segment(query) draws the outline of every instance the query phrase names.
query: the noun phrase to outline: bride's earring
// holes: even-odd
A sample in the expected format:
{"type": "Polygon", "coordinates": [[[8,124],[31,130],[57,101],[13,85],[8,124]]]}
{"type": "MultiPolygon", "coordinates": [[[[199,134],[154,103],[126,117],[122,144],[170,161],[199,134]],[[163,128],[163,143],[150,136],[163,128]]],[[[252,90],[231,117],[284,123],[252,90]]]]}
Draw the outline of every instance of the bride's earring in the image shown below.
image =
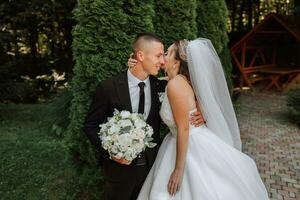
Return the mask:
{"type": "Polygon", "coordinates": [[[175,64],[171,67],[173,67],[174,70],[176,68],[176,64],[175,64]]]}

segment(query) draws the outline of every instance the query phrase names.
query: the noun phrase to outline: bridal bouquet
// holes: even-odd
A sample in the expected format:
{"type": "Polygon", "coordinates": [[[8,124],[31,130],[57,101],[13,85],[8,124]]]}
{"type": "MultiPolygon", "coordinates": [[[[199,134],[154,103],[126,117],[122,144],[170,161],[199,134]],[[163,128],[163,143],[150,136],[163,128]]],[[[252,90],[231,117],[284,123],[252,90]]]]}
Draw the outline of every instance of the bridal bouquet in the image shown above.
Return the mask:
{"type": "Polygon", "coordinates": [[[146,147],[152,148],[157,145],[152,142],[153,138],[151,137],[153,133],[152,127],[145,122],[143,115],[136,113],[131,113],[128,111],[119,111],[115,109],[113,117],[108,118],[108,122],[100,125],[100,131],[98,134],[102,142],[102,147],[109,152],[110,156],[116,157],[117,159],[124,158],[129,161],[131,161],[137,157],[140,153],[146,149],[146,147]]]}

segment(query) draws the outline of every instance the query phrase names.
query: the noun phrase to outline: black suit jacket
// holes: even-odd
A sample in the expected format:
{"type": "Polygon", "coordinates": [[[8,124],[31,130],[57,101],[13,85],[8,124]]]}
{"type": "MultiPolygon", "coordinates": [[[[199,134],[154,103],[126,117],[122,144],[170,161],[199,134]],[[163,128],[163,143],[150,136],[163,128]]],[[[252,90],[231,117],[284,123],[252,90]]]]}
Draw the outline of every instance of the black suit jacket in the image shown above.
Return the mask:
{"type": "MultiPolygon", "coordinates": [[[[85,121],[84,131],[91,142],[96,148],[100,154],[100,163],[105,159],[109,159],[109,155],[101,146],[101,141],[97,134],[100,130],[99,125],[106,122],[108,117],[113,116],[114,109],[118,109],[119,111],[126,110],[132,112],[129,89],[128,84],[127,71],[121,74],[104,81],[99,84],[97,88],[85,121]]],[[[152,137],[154,138],[154,142],[158,144],[155,148],[147,148],[145,153],[148,163],[152,166],[156,156],[161,140],[159,132],[161,121],[159,114],[160,103],[158,96],[158,92],[162,92],[165,88],[166,82],[160,81],[156,78],[154,76],[150,76],[151,92],[151,106],[149,114],[146,122],[152,126],[154,133],[152,137]]]]}

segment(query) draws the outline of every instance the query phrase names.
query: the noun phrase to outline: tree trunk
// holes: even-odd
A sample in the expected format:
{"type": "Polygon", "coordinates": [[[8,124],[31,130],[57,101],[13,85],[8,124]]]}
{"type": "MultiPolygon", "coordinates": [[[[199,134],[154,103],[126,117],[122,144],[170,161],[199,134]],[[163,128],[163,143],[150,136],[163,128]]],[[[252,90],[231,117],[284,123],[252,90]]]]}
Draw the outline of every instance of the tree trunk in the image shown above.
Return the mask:
{"type": "Polygon", "coordinates": [[[32,51],[30,51],[33,58],[35,59],[37,55],[37,50],[38,36],[37,23],[35,15],[30,21],[31,21],[29,29],[29,36],[30,50],[32,51]]]}
{"type": "Polygon", "coordinates": [[[260,11],[260,0],[256,0],[255,3],[255,12],[254,17],[255,17],[254,21],[254,25],[257,25],[259,23],[260,11]]]}
{"type": "Polygon", "coordinates": [[[294,14],[295,16],[299,16],[300,14],[300,1],[298,0],[294,0],[294,14]]]}
{"type": "Polygon", "coordinates": [[[6,43],[6,51],[11,52],[12,50],[11,42],[8,40],[6,43]]]}
{"type": "Polygon", "coordinates": [[[245,8],[244,10],[245,6],[245,1],[243,0],[239,11],[239,19],[238,24],[237,31],[242,31],[243,29],[243,15],[245,8]]]}
{"type": "Polygon", "coordinates": [[[253,0],[249,0],[247,1],[248,13],[248,30],[251,30],[252,28],[253,14],[253,0]]]}
{"type": "Polygon", "coordinates": [[[18,40],[17,31],[15,27],[12,27],[13,31],[13,41],[14,47],[15,59],[18,59],[19,55],[18,40]]]}
{"type": "Polygon", "coordinates": [[[67,56],[67,61],[68,65],[66,69],[67,74],[68,73],[72,73],[73,65],[74,65],[72,49],[71,47],[72,43],[72,29],[73,21],[69,20],[67,20],[63,23],[64,25],[64,38],[66,42],[66,45],[64,45],[64,48],[66,52],[67,56]]]}
{"type": "Polygon", "coordinates": [[[37,51],[38,37],[38,33],[37,20],[35,15],[31,17],[30,22],[30,26],[28,30],[29,30],[29,41],[31,57],[31,62],[32,68],[31,66],[30,70],[32,76],[36,76],[38,74],[37,57],[37,51]]]}
{"type": "Polygon", "coordinates": [[[234,32],[236,28],[235,23],[236,25],[236,15],[237,5],[235,1],[236,0],[232,0],[232,10],[231,19],[231,23],[232,31],[234,32]]]}

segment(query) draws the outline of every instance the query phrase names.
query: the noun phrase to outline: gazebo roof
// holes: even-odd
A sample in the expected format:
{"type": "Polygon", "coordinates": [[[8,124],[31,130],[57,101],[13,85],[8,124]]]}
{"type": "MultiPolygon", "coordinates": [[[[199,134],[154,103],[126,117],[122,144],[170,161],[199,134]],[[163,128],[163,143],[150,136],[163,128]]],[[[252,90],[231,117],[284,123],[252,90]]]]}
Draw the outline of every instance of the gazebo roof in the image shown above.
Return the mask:
{"type": "Polygon", "coordinates": [[[256,45],[257,44],[262,40],[270,38],[270,35],[278,35],[287,34],[292,35],[299,43],[300,41],[300,22],[296,17],[292,16],[283,16],[275,14],[271,14],[267,15],[263,21],[259,24],[255,26],[252,30],[243,37],[231,47],[231,52],[235,52],[240,49],[241,49],[243,45],[246,41],[247,45],[249,45],[249,43],[256,45]]]}

